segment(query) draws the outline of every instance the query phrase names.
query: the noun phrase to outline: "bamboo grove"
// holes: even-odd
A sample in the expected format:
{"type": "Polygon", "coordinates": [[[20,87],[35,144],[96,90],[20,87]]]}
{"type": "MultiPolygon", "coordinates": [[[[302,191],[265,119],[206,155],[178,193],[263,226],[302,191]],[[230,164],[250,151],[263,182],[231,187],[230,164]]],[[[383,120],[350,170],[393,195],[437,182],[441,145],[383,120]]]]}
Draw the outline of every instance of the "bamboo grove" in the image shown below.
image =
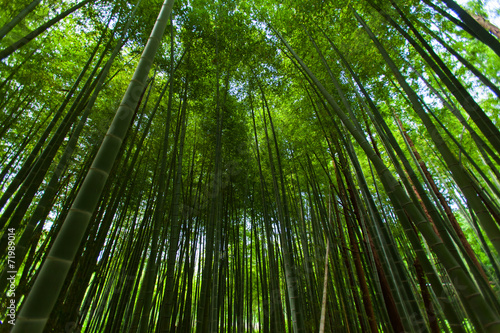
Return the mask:
{"type": "Polygon", "coordinates": [[[500,332],[500,163],[499,102],[500,42],[481,25],[486,14],[478,2],[465,9],[452,0],[281,1],[203,0],[73,1],[36,0],[4,2],[0,20],[0,250],[0,332],[408,332],[500,332]]]}

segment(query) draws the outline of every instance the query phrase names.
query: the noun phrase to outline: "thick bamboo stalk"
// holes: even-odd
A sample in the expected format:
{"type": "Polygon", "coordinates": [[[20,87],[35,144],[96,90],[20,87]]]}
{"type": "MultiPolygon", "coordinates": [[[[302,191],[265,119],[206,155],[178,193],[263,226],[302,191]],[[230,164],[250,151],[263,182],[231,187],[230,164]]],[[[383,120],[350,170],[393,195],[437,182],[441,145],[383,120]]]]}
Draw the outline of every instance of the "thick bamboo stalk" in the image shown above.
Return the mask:
{"type": "Polygon", "coordinates": [[[19,314],[12,333],[25,332],[42,332],[59,294],[70,267],[76,255],[79,246],[113,165],[122,142],[129,127],[136,106],[144,88],[146,80],[172,10],[174,0],[166,0],[161,10],[148,42],[125,95],[91,168],[80,190],[48,256],[42,267],[38,277],[19,314]]]}
{"type": "Polygon", "coordinates": [[[403,189],[394,178],[389,170],[379,158],[361,133],[356,128],[346,116],[331,95],[280,34],[273,29],[274,32],[300,65],[309,78],[314,82],[318,89],[334,110],[341,119],[344,125],[354,137],[374,165],[393,203],[399,203],[409,215],[414,217],[417,222],[416,224],[449,273],[458,290],[471,305],[476,310],[471,313],[472,316],[478,315],[482,324],[488,332],[495,332],[500,326],[500,319],[497,314],[493,311],[479,292],[468,274],[462,270],[443,242],[439,239],[432,229],[432,227],[422,215],[419,210],[411,201],[403,189]]]}

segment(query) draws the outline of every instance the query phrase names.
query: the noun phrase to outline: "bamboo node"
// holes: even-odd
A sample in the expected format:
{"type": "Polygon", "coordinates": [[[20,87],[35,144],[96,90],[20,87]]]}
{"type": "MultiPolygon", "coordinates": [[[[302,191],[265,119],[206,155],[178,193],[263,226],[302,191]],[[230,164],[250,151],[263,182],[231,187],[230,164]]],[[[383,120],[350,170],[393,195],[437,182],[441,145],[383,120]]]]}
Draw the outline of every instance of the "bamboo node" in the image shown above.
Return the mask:
{"type": "Polygon", "coordinates": [[[499,324],[500,324],[500,321],[495,321],[484,325],[484,328],[487,328],[494,325],[499,324]]]}
{"type": "Polygon", "coordinates": [[[448,273],[454,270],[462,268],[458,265],[456,266],[451,268],[447,270],[448,272],[448,273]]]}
{"type": "Polygon", "coordinates": [[[122,142],[122,138],[121,138],[118,136],[114,134],[110,133],[106,133],[106,136],[108,136],[116,139],[120,141],[121,142],[122,142]]]}
{"type": "Polygon", "coordinates": [[[55,261],[62,262],[70,265],[74,262],[71,260],[69,260],[56,257],[49,255],[48,254],[47,259],[49,259],[55,261]]]}
{"type": "Polygon", "coordinates": [[[107,178],[109,175],[109,173],[105,171],[104,170],[99,168],[91,167],[90,170],[94,170],[94,171],[104,174],[107,178]]]}
{"type": "Polygon", "coordinates": [[[71,211],[84,214],[87,215],[92,216],[92,213],[87,211],[75,208],[70,208],[70,212],[71,211]]]}

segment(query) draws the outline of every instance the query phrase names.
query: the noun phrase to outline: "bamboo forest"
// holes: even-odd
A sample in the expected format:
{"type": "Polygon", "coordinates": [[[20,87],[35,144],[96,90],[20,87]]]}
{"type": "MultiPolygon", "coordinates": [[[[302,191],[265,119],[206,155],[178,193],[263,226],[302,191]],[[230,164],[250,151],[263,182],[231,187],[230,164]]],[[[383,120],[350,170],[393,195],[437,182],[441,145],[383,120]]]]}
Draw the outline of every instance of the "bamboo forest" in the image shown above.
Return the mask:
{"type": "Polygon", "coordinates": [[[0,333],[79,332],[111,333],[197,332],[243,333],[368,332],[375,333],[500,332],[500,30],[493,21],[500,11],[491,7],[495,0],[329,0],[0,0],[0,327],[0,333]]]}

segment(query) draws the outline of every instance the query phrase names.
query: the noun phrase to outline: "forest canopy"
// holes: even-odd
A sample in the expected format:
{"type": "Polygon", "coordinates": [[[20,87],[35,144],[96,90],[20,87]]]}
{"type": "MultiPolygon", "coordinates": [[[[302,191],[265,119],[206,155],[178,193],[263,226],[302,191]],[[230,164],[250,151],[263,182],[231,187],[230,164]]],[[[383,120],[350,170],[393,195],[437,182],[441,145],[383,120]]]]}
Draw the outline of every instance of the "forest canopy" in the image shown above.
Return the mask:
{"type": "Polygon", "coordinates": [[[294,332],[500,332],[500,88],[500,30],[490,22],[482,0],[462,6],[451,0],[272,1],[256,0],[137,0],[53,0],[1,1],[0,26],[0,280],[0,332],[294,332]]]}

